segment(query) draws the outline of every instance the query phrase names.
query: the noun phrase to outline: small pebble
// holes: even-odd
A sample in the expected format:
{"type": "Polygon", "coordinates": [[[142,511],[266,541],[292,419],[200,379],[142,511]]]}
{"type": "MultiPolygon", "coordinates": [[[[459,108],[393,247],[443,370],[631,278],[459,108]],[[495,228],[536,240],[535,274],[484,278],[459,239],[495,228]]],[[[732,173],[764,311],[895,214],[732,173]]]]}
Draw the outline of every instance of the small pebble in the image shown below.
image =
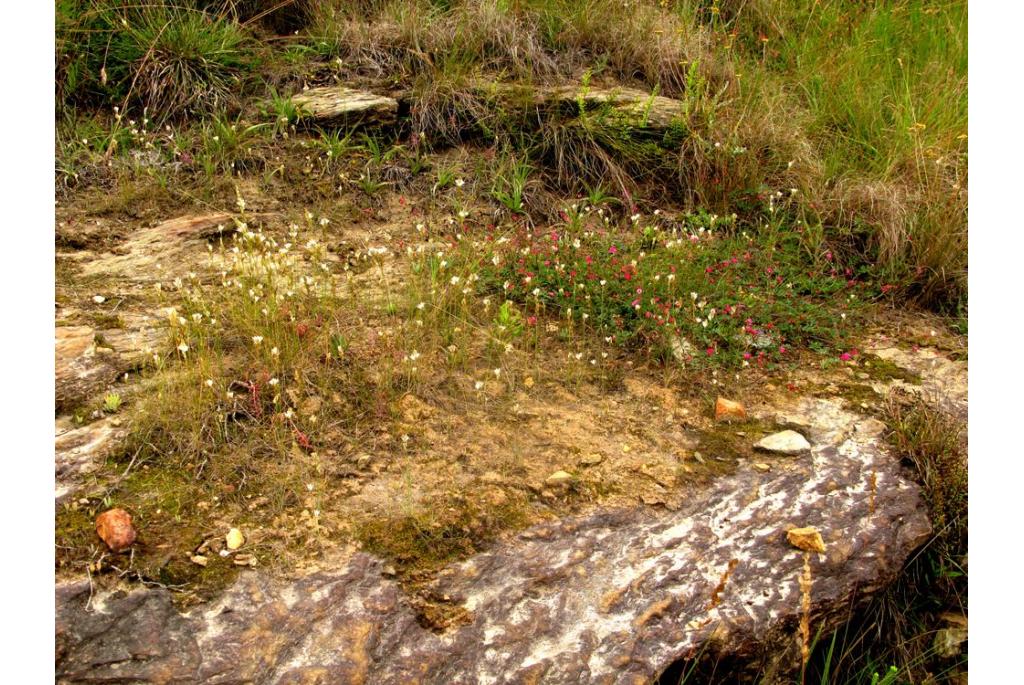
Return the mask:
{"type": "Polygon", "coordinates": [[[245,539],[241,532],[238,528],[232,528],[227,534],[225,539],[228,550],[238,550],[244,543],[245,539]]]}

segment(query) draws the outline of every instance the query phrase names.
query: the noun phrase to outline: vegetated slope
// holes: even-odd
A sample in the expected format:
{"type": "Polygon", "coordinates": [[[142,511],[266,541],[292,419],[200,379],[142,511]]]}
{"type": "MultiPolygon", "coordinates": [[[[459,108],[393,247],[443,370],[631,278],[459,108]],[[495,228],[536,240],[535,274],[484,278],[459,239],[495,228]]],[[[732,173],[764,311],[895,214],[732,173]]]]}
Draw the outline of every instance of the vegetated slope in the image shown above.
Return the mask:
{"type": "MultiPolygon", "coordinates": [[[[559,453],[542,455],[523,473],[508,465],[515,487],[492,500],[493,473],[471,473],[486,494],[448,500],[435,516],[411,506],[365,521],[321,505],[324,479],[363,479],[386,454],[408,456],[430,441],[437,412],[414,401],[419,396],[458,416],[483,408],[471,425],[500,442],[505,399],[532,386],[574,388],[554,404],[564,413],[619,391],[635,368],[706,400],[720,392],[744,393],[806,364],[867,375],[879,366],[857,349],[859,333],[879,314],[868,302],[918,303],[949,316],[966,333],[966,5],[813,3],[505,2],[191,2],[175,3],[58,2],[57,38],[59,246],[59,276],[60,324],[89,327],[100,350],[116,349],[138,317],[176,307],[152,365],[103,356],[102,383],[139,367],[150,384],[69,400],[65,409],[84,423],[94,415],[131,416],[129,448],[114,453],[98,479],[116,500],[145,512],[158,544],[192,547],[216,526],[199,505],[214,502],[267,524],[284,565],[297,550],[286,541],[358,538],[412,575],[476,551],[501,533],[545,516],[621,497],[665,501],[660,482],[641,470],[615,482],[578,483],[563,497],[543,497],[543,479],[561,465],[559,453]],[[137,263],[132,238],[143,223],[212,208],[224,212],[224,241],[209,243],[231,275],[205,270],[195,253],[178,262],[156,253],[137,263]],[[309,126],[288,95],[335,81],[394,96],[402,103],[395,124],[383,127],[309,126]],[[589,95],[629,88],[679,101],[679,116],[658,129],[589,95]],[[317,448],[339,444],[346,468],[325,471],[317,448]],[[105,250],[114,250],[127,275],[89,266],[105,250]],[[561,87],[573,95],[552,106],[542,96],[561,87]]],[[[943,418],[904,406],[893,432],[899,449],[917,463],[943,534],[919,559],[912,577],[873,608],[891,619],[904,605],[926,605],[910,624],[897,622],[898,650],[852,651],[847,670],[879,668],[862,654],[917,666],[941,610],[966,604],[959,575],[966,524],[957,451],[934,436],[943,418]]],[[[92,561],[90,512],[102,497],[58,517],[62,562],[78,571],[92,561]]],[[[144,582],[191,582],[199,573],[211,591],[231,575],[167,561],[161,554],[140,556],[136,572],[144,582]]],[[[452,442],[443,467],[409,459],[405,479],[426,487],[450,477],[474,443],[452,442]]],[[[874,400],[870,388],[842,386],[845,395],[874,400]]],[[[719,465],[689,465],[698,481],[719,465]]],[[[628,423],[616,409],[605,420],[628,423]]]]}
{"type": "Polygon", "coordinates": [[[684,132],[671,146],[677,169],[667,192],[714,211],[748,213],[763,206],[770,191],[797,187],[801,200],[792,212],[821,237],[814,258],[830,249],[855,256],[878,269],[894,293],[954,314],[963,310],[966,263],[966,4],[904,1],[862,5],[837,2],[673,3],[564,0],[333,3],[304,0],[283,3],[203,2],[174,4],[70,0],[58,3],[57,46],[58,108],[63,114],[60,160],[89,159],[87,149],[108,151],[108,138],[125,138],[131,129],[123,120],[82,147],[83,129],[94,125],[81,108],[99,107],[107,116],[115,105],[160,123],[191,113],[238,109],[243,93],[264,94],[267,82],[286,92],[309,82],[334,80],[413,90],[415,103],[410,114],[410,128],[433,146],[476,134],[499,144],[537,145],[567,183],[597,175],[621,179],[644,165],[643,147],[596,130],[552,124],[535,140],[522,141],[475,87],[482,79],[522,84],[581,82],[586,76],[654,89],[687,102],[684,132]]]}

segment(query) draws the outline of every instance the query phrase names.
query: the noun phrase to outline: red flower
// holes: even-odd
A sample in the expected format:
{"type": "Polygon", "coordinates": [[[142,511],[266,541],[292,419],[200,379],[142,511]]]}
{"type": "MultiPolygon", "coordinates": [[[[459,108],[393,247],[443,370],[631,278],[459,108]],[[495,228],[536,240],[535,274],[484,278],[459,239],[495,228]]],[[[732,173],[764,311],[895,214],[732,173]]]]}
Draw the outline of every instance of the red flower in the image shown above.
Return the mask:
{"type": "Polygon", "coordinates": [[[308,436],[297,428],[293,428],[294,433],[297,441],[301,448],[309,450],[312,449],[312,444],[308,436]]]}

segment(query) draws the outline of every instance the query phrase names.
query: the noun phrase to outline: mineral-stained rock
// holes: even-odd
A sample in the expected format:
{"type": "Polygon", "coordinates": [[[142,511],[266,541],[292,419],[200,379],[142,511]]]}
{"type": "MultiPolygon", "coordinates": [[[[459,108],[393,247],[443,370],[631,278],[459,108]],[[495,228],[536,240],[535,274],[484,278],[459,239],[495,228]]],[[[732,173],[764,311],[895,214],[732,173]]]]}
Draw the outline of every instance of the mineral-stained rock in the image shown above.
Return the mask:
{"type": "Polygon", "coordinates": [[[318,123],[364,123],[370,121],[380,124],[394,122],[398,108],[398,102],[392,98],[341,86],[326,86],[307,90],[292,97],[292,102],[300,107],[301,111],[318,123]]]}
{"type": "Polygon", "coordinates": [[[787,531],[787,540],[796,548],[806,551],[824,553],[826,550],[820,531],[814,527],[805,527],[801,528],[793,528],[787,531]]]}
{"type": "Polygon", "coordinates": [[[740,402],[727,399],[719,396],[716,401],[715,410],[715,417],[716,421],[724,421],[745,420],[747,416],[744,405],[740,402]]]}
{"type": "Polygon", "coordinates": [[[786,430],[766,436],[755,444],[754,447],[759,450],[778,454],[789,455],[797,455],[810,451],[811,446],[804,436],[797,432],[792,430],[786,430]]]}
{"type": "Polygon", "coordinates": [[[126,550],[135,542],[136,532],[129,514],[124,509],[116,508],[101,513],[96,520],[96,531],[99,536],[114,553],[126,550]]]}
{"type": "Polygon", "coordinates": [[[785,543],[781,531],[792,521],[818,528],[826,541],[842,541],[842,555],[812,556],[812,623],[825,631],[847,615],[849,606],[892,579],[908,556],[931,534],[918,486],[906,479],[878,433],[854,430],[861,418],[826,400],[807,399],[800,412],[844,424],[816,429],[823,435],[843,435],[842,440],[816,442],[809,458],[768,474],[742,468],[694,491],[677,510],[645,507],[603,510],[537,525],[439,574],[427,589],[432,597],[444,598],[469,619],[438,634],[420,625],[414,604],[385,573],[386,562],[363,552],[352,552],[329,569],[289,580],[258,570],[244,572],[219,599],[183,614],[174,609],[167,589],[139,587],[128,592],[90,591],[85,581],[57,584],[57,682],[323,683],[648,683],[674,661],[703,651],[741,659],[772,652],[800,661],[793,636],[799,617],[804,553],[785,543]]]}

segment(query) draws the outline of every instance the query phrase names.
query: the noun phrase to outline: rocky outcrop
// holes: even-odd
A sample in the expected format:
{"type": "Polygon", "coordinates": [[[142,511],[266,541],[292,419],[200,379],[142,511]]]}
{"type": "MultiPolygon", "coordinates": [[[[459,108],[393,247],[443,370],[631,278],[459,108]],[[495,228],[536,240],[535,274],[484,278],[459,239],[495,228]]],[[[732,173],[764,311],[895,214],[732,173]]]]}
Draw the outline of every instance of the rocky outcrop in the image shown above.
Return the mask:
{"type": "Polygon", "coordinates": [[[853,601],[890,580],[931,531],[916,485],[906,480],[881,440],[882,423],[843,410],[837,401],[805,399],[784,408],[787,419],[803,426],[813,446],[809,454],[783,459],[768,474],[747,464],[696,492],[676,511],[653,508],[603,510],[534,527],[438,574],[428,593],[467,618],[440,634],[420,625],[412,602],[385,572],[385,561],[354,551],[330,569],[288,581],[257,571],[245,572],[218,601],[179,614],[167,589],[152,588],[92,593],[87,580],[57,584],[57,678],[58,682],[343,683],[644,683],[675,661],[703,650],[740,657],[772,648],[782,655],[798,655],[793,638],[801,607],[800,579],[806,554],[810,554],[812,629],[843,616],[853,601]],[[790,546],[786,530],[812,526],[820,531],[826,553],[803,552],[790,546]]]}
{"type": "MultiPolygon", "coordinates": [[[[632,127],[660,131],[668,129],[685,114],[683,101],[627,87],[601,86],[533,86],[487,81],[470,88],[480,97],[498,102],[508,111],[530,109],[566,111],[582,107],[589,110],[607,106],[607,113],[620,117],[624,123],[632,127]]],[[[292,97],[292,102],[299,107],[304,119],[322,125],[391,124],[395,122],[399,108],[399,99],[407,108],[417,105],[411,93],[398,94],[398,99],[342,86],[327,86],[309,89],[292,97]]]]}
{"type": "Polygon", "coordinates": [[[80,426],[75,425],[73,419],[65,417],[57,419],[55,427],[55,499],[58,504],[74,492],[82,476],[94,471],[99,463],[118,445],[122,443],[125,437],[125,432],[120,426],[120,421],[115,418],[107,418],[80,426]]]}
{"type": "Polygon", "coordinates": [[[111,252],[93,257],[83,263],[82,276],[92,276],[101,274],[127,276],[142,280],[183,274],[193,267],[198,248],[205,248],[206,241],[229,236],[234,232],[235,227],[232,214],[221,212],[199,215],[188,215],[165,221],[133,233],[131,237],[111,252]]]}
{"type": "Polygon", "coordinates": [[[121,371],[123,366],[113,349],[98,346],[96,340],[96,331],[88,326],[60,326],[55,329],[55,392],[56,408],[60,410],[79,402],[99,392],[115,379],[121,371]]]}
{"type": "Polygon", "coordinates": [[[636,89],[624,87],[541,86],[529,88],[506,84],[491,84],[480,88],[485,92],[497,94],[506,104],[528,104],[535,106],[583,107],[589,109],[606,106],[614,113],[620,115],[633,126],[655,130],[667,129],[684,115],[684,102],[636,89]]]}
{"type": "Polygon", "coordinates": [[[303,117],[319,124],[349,125],[370,123],[383,124],[394,123],[398,109],[398,101],[392,98],[342,86],[329,86],[309,89],[295,95],[290,100],[299,107],[303,117]]]}
{"type": "Polygon", "coordinates": [[[968,383],[967,362],[954,359],[936,348],[921,346],[910,347],[884,335],[870,337],[864,349],[883,360],[894,364],[901,369],[917,374],[920,378],[920,384],[892,381],[888,384],[872,383],[885,393],[892,385],[908,392],[921,395],[924,400],[947,413],[966,421],[968,402],[968,383]]]}
{"type": "Polygon", "coordinates": [[[135,315],[125,327],[99,330],[87,325],[57,326],[55,330],[55,401],[57,411],[64,411],[101,394],[121,375],[143,364],[161,342],[163,334],[154,317],[135,315]]]}

